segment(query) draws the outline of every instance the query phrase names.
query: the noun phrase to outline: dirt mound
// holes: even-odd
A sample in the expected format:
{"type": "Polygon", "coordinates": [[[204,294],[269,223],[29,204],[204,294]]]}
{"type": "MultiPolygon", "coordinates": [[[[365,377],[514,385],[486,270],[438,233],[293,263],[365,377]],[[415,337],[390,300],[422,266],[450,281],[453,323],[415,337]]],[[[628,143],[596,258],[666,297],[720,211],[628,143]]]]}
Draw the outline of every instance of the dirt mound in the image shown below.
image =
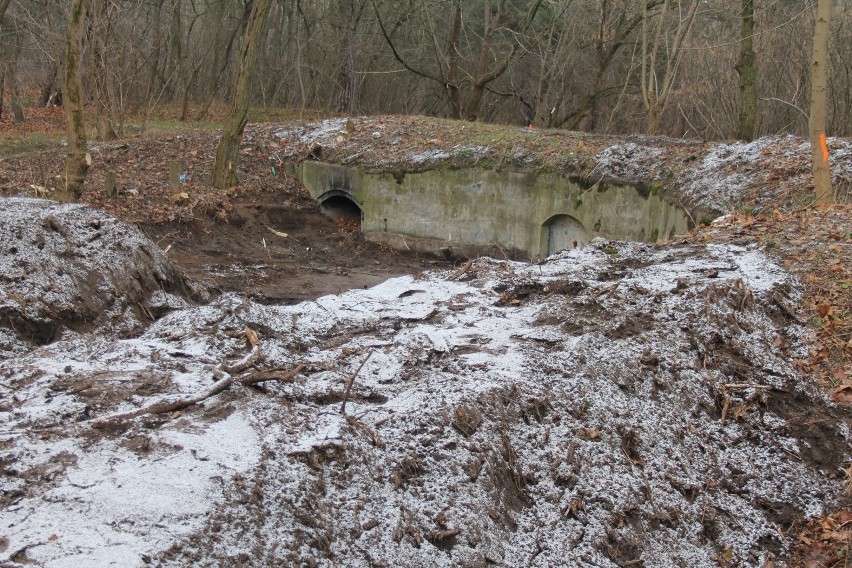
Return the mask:
{"type": "Polygon", "coordinates": [[[125,334],[138,331],[144,322],[152,320],[173,309],[186,307],[205,293],[186,279],[157,246],[133,227],[88,207],[27,198],[3,198],[0,215],[0,353],[19,350],[29,344],[44,344],[55,340],[63,330],[90,331],[99,328],[125,334]]]}
{"type": "Polygon", "coordinates": [[[839,467],[848,457],[848,430],[841,415],[795,369],[790,360],[807,352],[806,332],[789,314],[801,299],[797,282],[758,250],[734,245],[664,246],[601,243],[532,265],[480,259],[458,270],[394,279],[368,290],[356,290],[290,306],[267,306],[230,293],[209,304],[168,314],[136,338],[110,342],[98,337],[77,337],[0,364],[3,382],[16,392],[0,442],[8,523],[8,550],[45,565],[71,557],[94,563],[106,557],[159,565],[468,566],[763,566],[784,561],[791,547],[790,529],[805,518],[822,514],[840,488],[839,467]],[[193,409],[112,421],[108,417],[204,393],[224,370],[247,379],[193,409]],[[247,337],[264,356],[247,358],[247,337]],[[251,383],[261,373],[286,381],[251,383]]]}

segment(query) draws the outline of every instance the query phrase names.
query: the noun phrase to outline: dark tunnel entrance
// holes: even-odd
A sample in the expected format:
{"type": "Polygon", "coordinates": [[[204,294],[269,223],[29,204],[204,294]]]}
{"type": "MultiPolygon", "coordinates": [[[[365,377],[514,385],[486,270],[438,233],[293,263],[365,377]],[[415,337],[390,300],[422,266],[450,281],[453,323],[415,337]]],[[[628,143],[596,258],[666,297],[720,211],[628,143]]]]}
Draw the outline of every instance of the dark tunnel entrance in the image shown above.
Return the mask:
{"type": "Polygon", "coordinates": [[[345,195],[337,194],[332,194],[327,197],[320,199],[321,209],[325,214],[335,219],[348,219],[356,221],[360,224],[362,217],[362,210],[354,200],[345,195]]]}

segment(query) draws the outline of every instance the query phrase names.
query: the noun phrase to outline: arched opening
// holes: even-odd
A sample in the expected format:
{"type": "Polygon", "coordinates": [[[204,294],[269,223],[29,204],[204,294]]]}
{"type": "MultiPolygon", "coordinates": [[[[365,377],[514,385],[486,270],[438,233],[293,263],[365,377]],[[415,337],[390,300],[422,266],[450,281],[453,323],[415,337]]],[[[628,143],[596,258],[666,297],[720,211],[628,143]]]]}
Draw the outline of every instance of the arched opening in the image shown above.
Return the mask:
{"type": "Polygon", "coordinates": [[[548,219],[542,226],[542,238],[541,249],[549,256],[562,250],[580,247],[588,243],[591,239],[590,234],[580,221],[569,215],[563,214],[558,214],[548,219]]]}
{"type": "Polygon", "coordinates": [[[335,219],[348,219],[356,221],[360,223],[362,219],[362,210],[356,202],[346,194],[342,192],[330,192],[319,199],[322,212],[335,219]]]}

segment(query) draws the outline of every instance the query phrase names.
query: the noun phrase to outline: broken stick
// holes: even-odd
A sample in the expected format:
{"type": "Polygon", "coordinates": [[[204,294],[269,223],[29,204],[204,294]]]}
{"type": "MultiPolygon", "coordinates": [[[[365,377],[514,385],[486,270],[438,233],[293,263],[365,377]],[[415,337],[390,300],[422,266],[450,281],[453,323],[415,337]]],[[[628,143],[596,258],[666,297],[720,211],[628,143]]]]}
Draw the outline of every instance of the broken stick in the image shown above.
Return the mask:
{"type": "Polygon", "coordinates": [[[447,280],[452,281],[457,279],[467,272],[472,266],[473,262],[472,259],[467,261],[467,263],[461,268],[449,276],[448,275],[447,280]]]}
{"type": "Polygon", "coordinates": [[[356,377],[360,372],[363,367],[370,358],[374,352],[372,348],[365,359],[361,363],[354,373],[349,377],[347,385],[341,407],[341,414],[345,415],[345,409],[354,381],[356,377]]]}

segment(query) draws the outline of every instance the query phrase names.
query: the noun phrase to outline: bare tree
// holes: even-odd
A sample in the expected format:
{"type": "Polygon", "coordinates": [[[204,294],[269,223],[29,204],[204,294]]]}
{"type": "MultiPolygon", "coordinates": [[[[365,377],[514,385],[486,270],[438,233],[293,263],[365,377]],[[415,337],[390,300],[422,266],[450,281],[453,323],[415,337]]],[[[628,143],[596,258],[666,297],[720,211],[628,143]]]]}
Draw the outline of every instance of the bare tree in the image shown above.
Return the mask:
{"type": "Polygon", "coordinates": [[[384,22],[375,0],[373,0],[374,10],[384,38],[397,61],[409,71],[420,77],[437,83],[444,88],[454,118],[465,118],[472,121],[478,119],[481,113],[483,98],[488,86],[503,75],[519,55],[519,45],[514,34],[525,34],[532,25],[544,0],[532,1],[524,13],[521,5],[516,6],[506,0],[493,3],[489,0],[482,1],[481,28],[475,32],[480,47],[464,56],[461,47],[461,37],[465,31],[463,12],[463,3],[459,0],[452,0],[450,31],[444,50],[440,48],[442,34],[435,30],[433,17],[424,3],[422,7],[429,25],[430,49],[436,54],[433,69],[413,63],[411,59],[404,56],[384,22]]]}
{"type": "Polygon", "coordinates": [[[217,152],[213,173],[213,186],[218,189],[223,189],[237,184],[237,170],[239,163],[239,148],[247,121],[251,95],[251,87],[267,17],[272,0],[254,0],[246,32],[240,52],[239,65],[236,76],[235,87],[232,110],[224,129],[217,152]]]}
{"type": "Polygon", "coordinates": [[[65,164],[65,189],[73,198],[78,199],[82,194],[86,177],[91,161],[88,151],[83,111],[83,92],[81,74],[82,45],[86,30],[87,0],[72,0],[69,13],[66,48],[64,85],[63,89],[65,94],[64,106],[66,116],[68,140],[65,164]]]}
{"type": "Polygon", "coordinates": [[[741,35],[740,56],[735,68],[739,76],[740,106],[737,124],[737,138],[743,140],[750,140],[754,139],[757,110],[756,65],[756,57],[754,49],[754,0],[742,0],[741,15],[741,35]]]}
{"type": "Polygon", "coordinates": [[[818,0],[813,40],[813,56],[811,74],[812,91],[809,124],[809,128],[812,153],[812,169],[814,179],[816,202],[824,206],[833,202],[831,175],[825,129],[827,109],[828,83],[828,50],[832,9],[832,0],[818,0]]]}
{"type": "Polygon", "coordinates": [[[682,0],[664,0],[659,13],[651,13],[648,4],[643,4],[642,33],[641,90],[647,119],[646,131],[650,136],[659,133],[661,115],[665,109],[675,83],[676,74],[683,54],[682,49],[693,23],[699,4],[699,0],[693,0],[688,8],[684,8],[682,0]],[[651,33],[650,29],[653,17],[657,18],[655,28],[651,33]],[[674,20],[670,30],[668,25],[671,10],[674,20]],[[650,44],[652,34],[654,44],[650,44]]]}
{"type": "Polygon", "coordinates": [[[338,4],[340,13],[345,25],[345,42],[339,80],[339,89],[335,104],[335,110],[340,113],[349,114],[352,110],[355,93],[355,66],[356,36],[358,25],[363,13],[364,7],[363,2],[356,5],[353,0],[339,0],[338,4]]]}
{"type": "Polygon", "coordinates": [[[2,115],[3,104],[2,100],[4,91],[8,89],[10,96],[11,108],[15,124],[24,123],[25,117],[20,94],[19,75],[19,64],[22,52],[22,35],[17,18],[6,18],[5,22],[0,16],[0,33],[7,38],[0,45],[0,55],[3,59],[0,63],[0,115],[2,115]]]}

